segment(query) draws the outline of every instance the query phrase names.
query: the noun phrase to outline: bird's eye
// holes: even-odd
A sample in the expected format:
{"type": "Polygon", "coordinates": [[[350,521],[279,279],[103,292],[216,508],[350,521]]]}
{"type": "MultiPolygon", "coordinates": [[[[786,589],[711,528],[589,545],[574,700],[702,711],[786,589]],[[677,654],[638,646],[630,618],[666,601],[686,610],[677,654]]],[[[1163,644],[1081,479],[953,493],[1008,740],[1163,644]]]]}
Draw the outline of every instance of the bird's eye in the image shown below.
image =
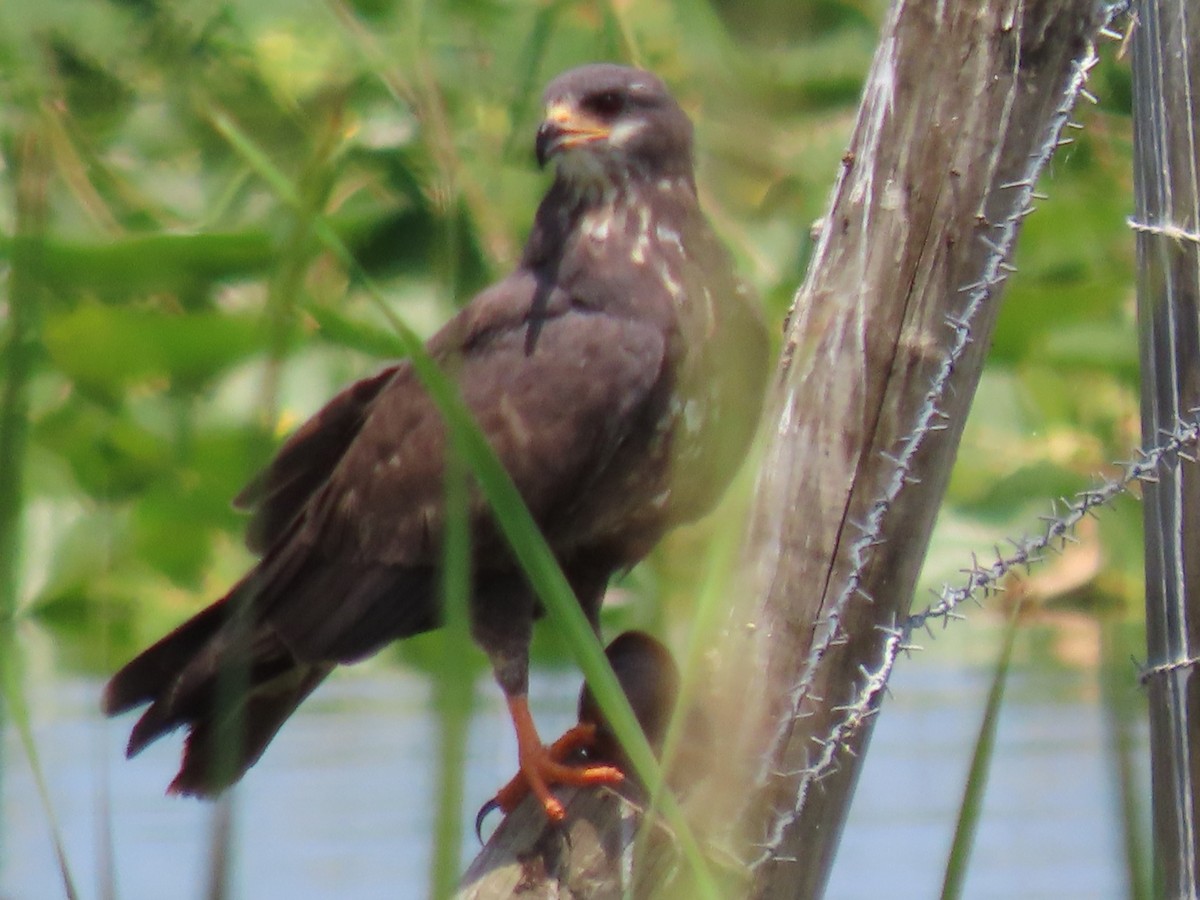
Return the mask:
{"type": "Polygon", "coordinates": [[[583,104],[588,111],[604,119],[611,119],[621,112],[625,104],[625,99],[622,94],[616,91],[604,91],[587,96],[583,104]]]}

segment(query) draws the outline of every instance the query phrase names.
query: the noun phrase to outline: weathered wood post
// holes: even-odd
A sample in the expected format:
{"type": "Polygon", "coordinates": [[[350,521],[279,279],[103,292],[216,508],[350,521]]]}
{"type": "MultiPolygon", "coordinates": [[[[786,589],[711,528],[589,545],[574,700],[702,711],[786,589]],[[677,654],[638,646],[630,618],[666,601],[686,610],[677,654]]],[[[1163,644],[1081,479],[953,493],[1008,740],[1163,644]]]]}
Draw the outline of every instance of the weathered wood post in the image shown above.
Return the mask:
{"type": "Polygon", "coordinates": [[[984,360],[1021,222],[1032,209],[1036,180],[1059,143],[1094,57],[1092,42],[1111,10],[1095,0],[947,3],[919,0],[894,3],[867,83],[858,120],[810,271],[798,295],[771,414],[775,426],[762,468],[746,567],[751,600],[732,622],[722,658],[751,660],[764,674],[760,711],[740,732],[751,735],[749,784],[755,785],[739,818],[751,851],[751,897],[815,897],[822,892],[886,681],[901,645],[914,588],[984,360]]]}

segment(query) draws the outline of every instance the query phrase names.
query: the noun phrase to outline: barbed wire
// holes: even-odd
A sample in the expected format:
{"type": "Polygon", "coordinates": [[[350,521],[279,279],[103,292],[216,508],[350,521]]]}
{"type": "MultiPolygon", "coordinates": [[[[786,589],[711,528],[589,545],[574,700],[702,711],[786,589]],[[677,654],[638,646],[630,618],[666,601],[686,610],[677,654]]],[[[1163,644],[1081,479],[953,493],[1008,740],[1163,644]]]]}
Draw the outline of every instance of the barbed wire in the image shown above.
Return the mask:
{"type": "MultiPolygon", "coordinates": [[[[1166,460],[1179,459],[1196,462],[1192,451],[1200,448],[1200,422],[1180,419],[1173,431],[1164,434],[1164,442],[1152,448],[1139,450],[1140,459],[1120,463],[1122,474],[1117,478],[1100,480],[1096,487],[1081,492],[1072,500],[1063,499],[1053,503],[1051,515],[1042,517],[1044,527],[1041,533],[1007,541],[1015,549],[1006,555],[997,550],[995,562],[984,566],[974,557],[964,583],[957,586],[943,585],[934,604],[908,618],[904,624],[906,634],[923,627],[928,628],[931,620],[952,618],[956,609],[966,601],[995,591],[1012,571],[1040,562],[1045,551],[1060,549],[1054,545],[1069,543],[1079,522],[1098,508],[1109,504],[1136,482],[1155,482],[1160,467],[1166,460]]],[[[1194,417],[1200,410],[1191,410],[1194,417]]]]}
{"type": "Polygon", "coordinates": [[[1200,233],[1172,223],[1157,225],[1141,222],[1129,217],[1126,221],[1130,228],[1135,231],[1167,237],[1179,243],[1189,243],[1200,244],[1200,233]]]}

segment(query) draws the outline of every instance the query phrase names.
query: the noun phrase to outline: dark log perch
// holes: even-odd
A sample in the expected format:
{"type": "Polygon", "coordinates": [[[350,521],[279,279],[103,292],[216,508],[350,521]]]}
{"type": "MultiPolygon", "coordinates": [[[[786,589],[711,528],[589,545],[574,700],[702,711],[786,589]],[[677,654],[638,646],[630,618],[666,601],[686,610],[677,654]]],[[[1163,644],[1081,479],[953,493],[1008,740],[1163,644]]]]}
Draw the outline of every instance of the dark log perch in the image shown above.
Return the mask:
{"type": "Polygon", "coordinates": [[[641,805],[605,787],[587,790],[559,789],[569,815],[563,826],[551,825],[537,805],[527,801],[506,819],[464,875],[457,900],[492,900],[503,897],[519,897],[523,900],[614,900],[647,894],[646,886],[669,880],[677,860],[669,835],[659,830],[650,838],[637,866],[633,865],[633,840],[643,820],[641,805]]]}
{"type": "MultiPolygon", "coordinates": [[[[884,685],[907,634],[904,628],[917,578],[983,361],[1020,223],[1030,211],[1035,181],[1056,147],[1095,55],[1091,43],[1114,9],[1098,0],[896,0],[889,15],[808,275],[794,303],[781,367],[767,409],[766,443],[741,574],[729,625],[717,642],[708,711],[726,740],[721,768],[690,791],[689,806],[705,839],[744,856],[751,883],[738,897],[813,897],[823,890],[884,685]]],[[[601,895],[568,893],[572,875],[555,869],[522,882],[496,877],[538,841],[516,818],[496,835],[469,874],[469,898],[601,895]]],[[[607,836],[624,835],[615,819],[585,826],[607,836]]],[[[606,851],[608,864],[619,869],[623,855],[606,851]]],[[[640,863],[661,864],[648,852],[640,863]]]]}

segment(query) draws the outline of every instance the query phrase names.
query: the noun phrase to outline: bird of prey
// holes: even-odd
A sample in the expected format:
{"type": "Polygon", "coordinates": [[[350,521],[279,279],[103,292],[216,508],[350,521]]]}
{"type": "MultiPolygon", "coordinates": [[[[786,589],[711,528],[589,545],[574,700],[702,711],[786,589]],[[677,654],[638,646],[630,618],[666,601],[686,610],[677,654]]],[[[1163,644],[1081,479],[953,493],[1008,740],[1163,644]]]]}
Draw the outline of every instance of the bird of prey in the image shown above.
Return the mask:
{"type": "MultiPolygon", "coordinates": [[[[768,343],[759,311],[699,209],[694,178],[691,122],[658,78],[647,72],[606,63],[568,70],[549,84],[535,148],[539,165],[557,164],[516,271],[478,295],[427,343],[428,353],[456,380],[461,396],[513,480],[594,627],[609,577],[641,560],[670,527],[699,517],[714,505],[745,453],[757,420],[768,369],[768,343]]],[[[439,626],[442,536],[446,515],[442,483],[448,436],[437,407],[406,361],[346,388],[297,431],[236,501],[253,512],[246,542],[262,558],[227,594],[129,662],[107,684],[102,705],[109,716],[149,703],[128,740],[129,756],[179,726],[188,728],[181,767],[169,791],[212,796],[239,779],[260,756],[285,720],[337,665],[354,663],[396,640],[439,626]]],[[[618,779],[612,768],[573,770],[554,761],[540,741],[527,705],[529,641],[540,604],[477,491],[469,501],[471,632],[493,667],[516,728],[520,769],[552,820],[564,815],[548,784],[618,779]]]]}

